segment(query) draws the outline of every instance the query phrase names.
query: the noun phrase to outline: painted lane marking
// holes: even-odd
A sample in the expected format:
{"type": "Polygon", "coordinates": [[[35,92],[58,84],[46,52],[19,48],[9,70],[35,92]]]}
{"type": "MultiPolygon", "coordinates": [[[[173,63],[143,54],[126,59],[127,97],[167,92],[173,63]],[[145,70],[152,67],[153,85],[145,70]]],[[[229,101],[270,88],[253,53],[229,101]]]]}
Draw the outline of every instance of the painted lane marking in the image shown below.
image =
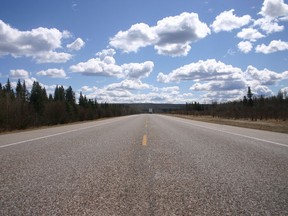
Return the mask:
{"type": "Polygon", "coordinates": [[[142,144],[143,146],[147,146],[147,136],[148,122],[147,117],[145,120],[145,132],[142,139],[142,144]]]}
{"type": "Polygon", "coordinates": [[[220,130],[214,129],[215,130],[221,132],[222,132],[233,135],[247,138],[252,139],[259,141],[260,141],[273,144],[276,145],[282,146],[284,147],[288,147],[288,145],[285,144],[272,141],[259,138],[246,135],[236,133],[227,131],[220,130]]]}
{"type": "Polygon", "coordinates": [[[228,134],[229,134],[242,137],[251,139],[264,142],[269,143],[276,145],[282,146],[284,147],[288,147],[288,145],[286,144],[276,142],[263,139],[259,138],[246,135],[236,133],[222,130],[217,129],[204,126],[200,125],[192,124],[194,123],[182,121],[177,119],[176,121],[190,125],[191,125],[195,127],[200,127],[206,129],[212,130],[225,133],[228,134]]]}
{"type": "Polygon", "coordinates": [[[145,134],[143,135],[142,144],[143,146],[147,146],[147,135],[145,134]]]}
{"type": "MultiPolygon", "coordinates": [[[[116,122],[118,121],[112,121],[114,122],[107,122],[85,127],[84,128],[80,128],[67,131],[53,134],[39,137],[34,138],[17,142],[7,144],[3,145],[0,146],[0,148],[4,148],[7,147],[21,144],[30,142],[39,140],[53,137],[61,135],[70,133],[84,130],[89,129],[95,127],[101,126],[112,123],[116,122]]],[[[121,120],[117,120],[119,121],[121,120]]]]}

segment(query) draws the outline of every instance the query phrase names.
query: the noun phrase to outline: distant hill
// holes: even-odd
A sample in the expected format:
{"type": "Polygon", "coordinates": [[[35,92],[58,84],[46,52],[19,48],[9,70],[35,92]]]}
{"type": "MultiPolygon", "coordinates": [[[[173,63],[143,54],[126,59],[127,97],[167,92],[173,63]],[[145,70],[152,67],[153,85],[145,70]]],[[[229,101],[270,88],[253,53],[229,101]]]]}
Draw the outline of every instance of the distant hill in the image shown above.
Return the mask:
{"type": "Polygon", "coordinates": [[[181,110],[185,109],[185,104],[163,104],[145,103],[138,103],[134,104],[124,104],[129,106],[140,113],[149,113],[149,109],[152,109],[153,111],[153,113],[162,113],[174,111],[181,110]]]}

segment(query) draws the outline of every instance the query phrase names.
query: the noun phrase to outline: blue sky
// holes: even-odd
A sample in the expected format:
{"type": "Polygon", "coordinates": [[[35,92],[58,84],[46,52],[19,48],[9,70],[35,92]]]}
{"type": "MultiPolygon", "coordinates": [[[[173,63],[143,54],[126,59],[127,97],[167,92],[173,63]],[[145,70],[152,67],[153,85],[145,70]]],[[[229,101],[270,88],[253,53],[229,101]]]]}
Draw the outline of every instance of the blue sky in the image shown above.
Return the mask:
{"type": "Polygon", "coordinates": [[[9,77],[14,87],[18,79],[24,80],[29,89],[35,80],[45,87],[48,93],[53,93],[55,85],[71,86],[78,96],[80,92],[91,98],[95,98],[100,102],[122,102],[182,103],[196,101],[203,103],[220,102],[241,99],[246,93],[249,85],[255,95],[271,96],[277,94],[279,90],[288,91],[288,2],[283,0],[193,0],[171,0],[143,1],[127,0],[117,1],[107,0],[103,1],[95,0],[28,0],[24,1],[14,0],[5,0],[0,2],[0,82],[4,85],[9,77]]]}

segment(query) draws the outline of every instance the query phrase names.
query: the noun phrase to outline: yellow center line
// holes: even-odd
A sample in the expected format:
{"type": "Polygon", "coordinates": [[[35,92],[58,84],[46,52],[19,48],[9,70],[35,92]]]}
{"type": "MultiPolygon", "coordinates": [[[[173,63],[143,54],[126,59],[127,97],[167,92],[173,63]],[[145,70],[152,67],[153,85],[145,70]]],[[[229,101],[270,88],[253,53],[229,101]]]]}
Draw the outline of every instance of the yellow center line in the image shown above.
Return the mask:
{"type": "Polygon", "coordinates": [[[148,121],[149,120],[145,119],[145,132],[142,139],[142,144],[143,146],[147,146],[147,138],[148,140],[147,135],[148,121]]]}
{"type": "Polygon", "coordinates": [[[143,146],[147,146],[147,135],[145,134],[143,135],[142,144],[143,146]]]}

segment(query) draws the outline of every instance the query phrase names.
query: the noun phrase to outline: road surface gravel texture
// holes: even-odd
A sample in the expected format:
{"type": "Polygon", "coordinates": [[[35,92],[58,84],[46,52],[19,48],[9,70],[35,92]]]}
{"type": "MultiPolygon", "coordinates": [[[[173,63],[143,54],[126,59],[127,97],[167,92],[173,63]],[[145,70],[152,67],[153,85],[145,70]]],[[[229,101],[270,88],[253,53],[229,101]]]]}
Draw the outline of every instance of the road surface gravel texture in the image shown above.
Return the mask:
{"type": "Polygon", "coordinates": [[[116,215],[128,216],[133,215],[267,215],[288,215],[288,134],[283,134],[207,123],[154,114],[144,114],[64,126],[0,135],[0,161],[1,165],[0,190],[0,215],[116,215]]]}

